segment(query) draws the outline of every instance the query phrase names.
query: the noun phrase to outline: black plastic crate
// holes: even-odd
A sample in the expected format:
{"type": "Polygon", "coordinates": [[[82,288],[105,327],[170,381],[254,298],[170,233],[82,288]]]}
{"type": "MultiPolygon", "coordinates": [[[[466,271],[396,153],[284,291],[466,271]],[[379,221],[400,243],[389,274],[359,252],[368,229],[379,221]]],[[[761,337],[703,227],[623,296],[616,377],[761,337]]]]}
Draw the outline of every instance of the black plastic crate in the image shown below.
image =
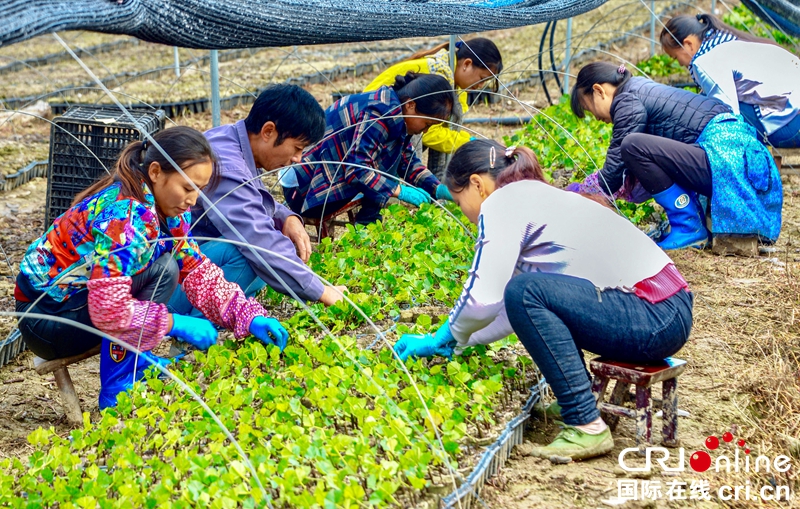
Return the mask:
{"type": "Polygon", "coordinates": [[[121,151],[132,141],[145,139],[144,133],[153,134],[164,128],[165,115],[161,109],[154,112],[130,111],[135,123],[120,109],[105,107],[77,106],[69,109],[61,116],[54,119],[51,130],[49,163],[48,170],[47,205],[45,213],[45,228],[49,228],[52,221],[68,209],[75,195],[112,170],[121,151]]]}

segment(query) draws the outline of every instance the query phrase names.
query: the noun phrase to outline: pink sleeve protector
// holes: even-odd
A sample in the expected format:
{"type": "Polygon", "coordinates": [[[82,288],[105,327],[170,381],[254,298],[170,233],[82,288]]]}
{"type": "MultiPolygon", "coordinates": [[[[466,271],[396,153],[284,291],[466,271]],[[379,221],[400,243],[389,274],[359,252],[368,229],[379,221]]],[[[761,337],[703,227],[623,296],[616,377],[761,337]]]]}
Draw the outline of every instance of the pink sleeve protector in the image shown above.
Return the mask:
{"type": "Polygon", "coordinates": [[[233,332],[236,338],[246,337],[250,334],[249,327],[253,319],[257,316],[267,316],[266,310],[254,299],[247,299],[239,285],[226,281],[222,270],[207,259],[187,275],[183,283],[183,288],[189,301],[212,322],[233,332]]]}
{"type": "Polygon", "coordinates": [[[87,282],[88,292],[88,309],[93,325],[103,332],[113,336],[143,351],[152,350],[168,332],[169,312],[164,304],[136,300],[131,293],[132,278],[126,276],[108,278],[92,279],[87,282]]]}

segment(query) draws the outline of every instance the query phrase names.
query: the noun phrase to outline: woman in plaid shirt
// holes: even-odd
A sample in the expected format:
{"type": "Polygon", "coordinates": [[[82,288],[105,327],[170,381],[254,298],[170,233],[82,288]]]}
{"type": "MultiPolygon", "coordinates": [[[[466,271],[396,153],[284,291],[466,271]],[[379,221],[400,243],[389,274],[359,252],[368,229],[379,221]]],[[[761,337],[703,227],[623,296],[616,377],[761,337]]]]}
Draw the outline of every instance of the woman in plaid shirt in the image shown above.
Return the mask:
{"type": "Polygon", "coordinates": [[[357,222],[363,224],[381,220],[380,211],[392,196],[417,206],[430,202],[432,195],[439,199],[451,199],[446,187],[424,166],[416,154],[410,140],[411,136],[426,132],[431,126],[439,124],[450,116],[455,100],[455,94],[446,79],[437,75],[409,74],[397,77],[394,87],[381,87],[373,92],[352,95],[342,98],[326,110],[326,131],[322,141],[305,155],[301,164],[282,178],[286,200],[291,209],[305,217],[321,217],[342,207],[360,193],[364,196],[361,209],[356,218],[357,222]]]}

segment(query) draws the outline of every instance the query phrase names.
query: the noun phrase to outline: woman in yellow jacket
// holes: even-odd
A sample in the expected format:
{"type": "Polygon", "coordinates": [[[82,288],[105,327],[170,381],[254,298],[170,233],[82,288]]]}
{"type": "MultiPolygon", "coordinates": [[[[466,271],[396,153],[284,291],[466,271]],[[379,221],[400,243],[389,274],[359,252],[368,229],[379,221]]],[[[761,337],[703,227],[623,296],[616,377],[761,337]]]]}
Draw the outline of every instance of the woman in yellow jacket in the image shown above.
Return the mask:
{"type": "MultiPolygon", "coordinates": [[[[428,74],[438,74],[446,78],[457,90],[459,103],[464,114],[467,110],[467,90],[480,87],[503,70],[502,58],[497,46],[487,38],[476,38],[457,42],[455,54],[456,60],[455,73],[451,67],[448,42],[428,50],[419,51],[407,59],[388,68],[379,75],[365,88],[365,92],[373,91],[383,86],[390,86],[395,83],[396,76],[402,76],[409,72],[428,74]]],[[[423,145],[438,152],[451,153],[471,139],[469,132],[454,130],[447,124],[439,124],[431,127],[422,137],[423,145]]]]}

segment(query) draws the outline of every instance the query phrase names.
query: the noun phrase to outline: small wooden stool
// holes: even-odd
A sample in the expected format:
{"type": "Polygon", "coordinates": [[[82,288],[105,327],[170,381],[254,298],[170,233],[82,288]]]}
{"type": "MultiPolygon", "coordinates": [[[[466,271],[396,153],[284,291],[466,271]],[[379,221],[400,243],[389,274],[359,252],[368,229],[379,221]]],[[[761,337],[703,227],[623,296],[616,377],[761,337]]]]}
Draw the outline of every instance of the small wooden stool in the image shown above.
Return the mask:
{"type": "Polygon", "coordinates": [[[318,233],[316,237],[316,242],[320,242],[323,238],[330,238],[333,240],[335,226],[344,226],[348,224],[355,224],[355,209],[361,206],[361,199],[355,199],[350,202],[340,209],[325,216],[321,221],[317,218],[304,218],[305,224],[311,226],[319,226],[318,233]],[[348,222],[340,221],[336,221],[337,216],[347,213],[348,218],[348,222]]]}
{"type": "Polygon", "coordinates": [[[67,366],[81,361],[99,354],[102,346],[99,343],[97,346],[81,354],[65,358],[50,360],[50,361],[37,357],[34,358],[34,368],[38,374],[43,375],[53,372],[61,397],[63,406],[68,420],[74,424],[80,424],[83,422],[80,402],[74,388],[67,366]]]}
{"type": "Polygon", "coordinates": [[[660,403],[663,413],[662,444],[669,447],[678,447],[678,421],[677,378],[685,369],[686,361],[674,358],[668,358],[658,363],[650,364],[637,364],[621,362],[600,358],[596,358],[590,361],[590,369],[595,374],[591,389],[598,402],[598,407],[611,430],[615,429],[620,416],[636,419],[636,442],[641,454],[651,442],[652,422],[652,410],[651,385],[662,381],[662,399],[660,403]],[[629,394],[630,384],[636,385],[635,410],[623,406],[629,394]],[[611,378],[617,381],[608,402],[602,401],[611,378]]]}

